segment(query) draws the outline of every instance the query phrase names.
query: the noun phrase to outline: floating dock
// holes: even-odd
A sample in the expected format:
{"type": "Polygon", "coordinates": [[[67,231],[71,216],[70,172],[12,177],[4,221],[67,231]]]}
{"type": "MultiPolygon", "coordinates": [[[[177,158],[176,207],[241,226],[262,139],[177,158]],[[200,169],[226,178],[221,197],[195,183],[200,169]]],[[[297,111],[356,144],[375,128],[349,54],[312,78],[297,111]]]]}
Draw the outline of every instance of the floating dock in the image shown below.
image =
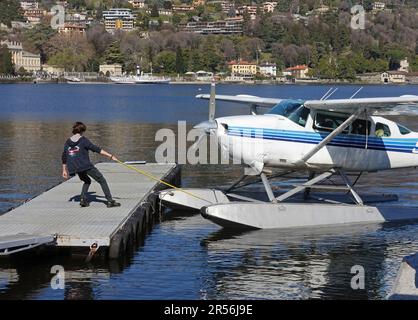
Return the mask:
{"type": "MultiPolygon", "coordinates": [[[[138,238],[150,224],[155,211],[156,199],[154,192],[164,189],[165,185],[137,173],[119,164],[111,163],[101,163],[96,166],[105,176],[115,200],[121,203],[121,207],[107,208],[104,196],[99,184],[93,181],[89,191],[90,206],[86,208],[80,207],[79,203],[82,184],[78,177],[74,177],[56,186],[25,203],[0,216],[0,255],[7,255],[42,245],[52,245],[56,247],[71,248],[85,248],[96,251],[103,246],[109,258],[116,258],[124,254],[129,243],[138,238]]],[[[130,164],[170,184],[180,185],[180,168],[175,164],[130,164]]]]}

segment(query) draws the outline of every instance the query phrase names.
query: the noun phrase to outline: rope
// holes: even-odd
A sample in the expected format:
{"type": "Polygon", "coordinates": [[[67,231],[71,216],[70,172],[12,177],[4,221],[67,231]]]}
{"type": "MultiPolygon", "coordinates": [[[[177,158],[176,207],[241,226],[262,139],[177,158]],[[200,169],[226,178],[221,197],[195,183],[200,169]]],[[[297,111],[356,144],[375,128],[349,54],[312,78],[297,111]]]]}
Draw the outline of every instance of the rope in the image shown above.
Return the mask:
{"type": "Polygon", "coordinates": [[[147,172],[139,169],[131,165],[125,163],[119,160],[115,159],[116,162],[132,170],[149,178],[152,180],[156,181],[176,190],[178,190],[188,195],[198,199],[202,200],[211,204],[213,203],[192,193],[181,188],[175,186],[158,178],[147,172]]]}

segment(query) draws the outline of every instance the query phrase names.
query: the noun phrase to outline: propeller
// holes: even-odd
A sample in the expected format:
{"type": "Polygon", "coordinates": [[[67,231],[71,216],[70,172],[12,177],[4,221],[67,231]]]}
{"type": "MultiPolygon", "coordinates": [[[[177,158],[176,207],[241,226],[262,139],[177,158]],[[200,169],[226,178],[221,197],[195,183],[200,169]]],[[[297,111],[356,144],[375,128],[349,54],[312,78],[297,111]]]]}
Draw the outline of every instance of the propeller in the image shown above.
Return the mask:
{"type": "Polygon", "coordinates": [[[199,136],[198,140],[193,144],[191,148],[195,150],[195,148],[196,150],[203,139],[206,135],[210,135],[215,130],[217,130],[218,126],[217,122],[213,119],[215,119],[216,101],[216,94],[215,81],[213,80],[211,84],[210,96],[209,105],[209,120],[201,122],[193,127],[194,129],[198,129],[203,131],[203,134],[199,136]]]}

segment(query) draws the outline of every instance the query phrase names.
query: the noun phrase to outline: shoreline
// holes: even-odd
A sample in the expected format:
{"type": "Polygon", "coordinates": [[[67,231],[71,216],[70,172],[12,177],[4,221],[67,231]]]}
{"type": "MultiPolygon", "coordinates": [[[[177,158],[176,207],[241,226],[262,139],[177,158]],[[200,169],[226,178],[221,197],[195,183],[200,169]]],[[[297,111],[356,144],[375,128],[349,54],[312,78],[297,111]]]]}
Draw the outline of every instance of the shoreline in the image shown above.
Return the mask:
{"type": "MultiPolygon", "coordinates": [[[[246,81],[241,82],[219,81],[215,83],[223,85],[246,85],[251,86],[264,85],[277,86],[296,85],[300,86],[307,85],[378,85],[384,86],[389,85],[395,85],[399,86],[408,85],[418,85],[418,82],[393,83],[373,82],[368,82],[354,81],[350,82],[346,81],[304,81],[286,82],[259,80],[257,80],[252,82],[246,81]]],[[[5,84],[40,84],[38,85],[47,84],[56,84],[60,85],[64,84],[79,85],[113,85],[124,86],[128,85],[131,86],[156,85],[154,84],[123,84],[115,83],[110,81],[106,82],[102,81],[87,81],[75,82],[51,80],[44,80],[38,81],[35,79],[31,81],[17,80],[15,81],[11,79],[0,79],[0,85],[5,84]]],[[[172,81],[168,84],[163,85],[210,85],[212,81],[172,81]]]]}

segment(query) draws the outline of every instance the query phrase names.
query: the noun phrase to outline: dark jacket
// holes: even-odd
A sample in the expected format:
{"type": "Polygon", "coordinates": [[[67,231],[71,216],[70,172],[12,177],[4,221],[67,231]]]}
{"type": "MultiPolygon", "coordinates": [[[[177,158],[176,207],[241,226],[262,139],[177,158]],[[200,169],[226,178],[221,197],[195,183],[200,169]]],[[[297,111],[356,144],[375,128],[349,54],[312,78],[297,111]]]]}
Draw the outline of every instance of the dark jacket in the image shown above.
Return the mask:
{"type": "Polygon", "coordinates": [[[90,160],[89,155],[89,150],[93,152],[100,153],[102,149],[89,141],[86,137],[82,136],[79,140],[75,142],[70,139],[67,140],[64,146],[64,150],[62,154],[62,163],[67,165],[68,172],[71,175],[88,170],[94,167],[90,160]]]}

